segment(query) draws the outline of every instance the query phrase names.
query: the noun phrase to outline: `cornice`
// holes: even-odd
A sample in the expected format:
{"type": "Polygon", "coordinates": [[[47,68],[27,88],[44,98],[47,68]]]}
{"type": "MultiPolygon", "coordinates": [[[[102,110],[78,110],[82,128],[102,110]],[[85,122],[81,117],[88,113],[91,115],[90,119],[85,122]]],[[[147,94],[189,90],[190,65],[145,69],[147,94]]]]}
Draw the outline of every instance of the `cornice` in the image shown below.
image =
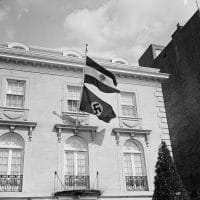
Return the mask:
{"type": "MultiPolygon", "coordinates": [[[[15,49],[4,47],[0,47],[0,59],[5,62],[10,62],[15,64],[32,65],[35,67],[39,66],[40,67],[46,67],[58,69],[78,71],[82,71],[85,66],[85,58],[78,58],[63,56],[60,54],[44,52],[33,51],[33,50],[28,51],[15,49]]],[[[164,73],[160,73],[158,69],[143,67],[137,67],[129,65],[124,65],[95,59],[97,62],[114,73],[118,76],[121,77],[130,78],[145,79],[155,81],[160,81],[165,80],[169,78],[169,74],[164,73]]]]}
{"type": "Polygon", "coordinates": [[[27,129],[28,133],[29,141],[33,140],[32,139],[32,136],[33,128],[34,130],[37,124],[36,122],[21,121],[7,120],[0,120],[0,127],[7,127],[9,129],[10,133],[14,133],[14,131],[18,128],[23,128],[27,129]]]}
{"type": "Polygon", "coordinates": [[[71,131],[76,135],[80,134],[82,132],[89,132],[91,135],[92,142],[94,142],[96,137],[96,134],[97,126],[81,126],[83,125],[79,126],[66,124],[55,124],[54,126],[54,130],[56,130],[57,134],[58,141],[60,144],[61,140],[61,135],[63,131],[68,131],[72,132],[71,131]]]}

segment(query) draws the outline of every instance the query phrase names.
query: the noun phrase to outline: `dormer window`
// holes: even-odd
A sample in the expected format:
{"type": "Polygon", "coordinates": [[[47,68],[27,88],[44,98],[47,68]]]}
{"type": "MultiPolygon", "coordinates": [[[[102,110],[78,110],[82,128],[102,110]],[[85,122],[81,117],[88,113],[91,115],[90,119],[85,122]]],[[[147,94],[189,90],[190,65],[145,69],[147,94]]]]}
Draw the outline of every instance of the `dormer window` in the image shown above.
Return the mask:
{"type": "Polygon", "coordinates": [[[78,52],[71,50],[66,50],[68,51],[63,51],[63,56],[71,57],[76,58],[82,58],[82,55],[78,52]]]}
{"type": "Polygon", "coordinates": [[[128,65],[128,62],[125,60],[121,58],[114,58],[110,61],[113,63],[121,64],[125,64],[128,65]]]}
{"type": "Polygon", "coordinates": [[[8,48],[12,48],[17,49],[29,51],[29,47],[25,46],[24,44],[18,43],[9,43],[8,46],[8,48]]]}

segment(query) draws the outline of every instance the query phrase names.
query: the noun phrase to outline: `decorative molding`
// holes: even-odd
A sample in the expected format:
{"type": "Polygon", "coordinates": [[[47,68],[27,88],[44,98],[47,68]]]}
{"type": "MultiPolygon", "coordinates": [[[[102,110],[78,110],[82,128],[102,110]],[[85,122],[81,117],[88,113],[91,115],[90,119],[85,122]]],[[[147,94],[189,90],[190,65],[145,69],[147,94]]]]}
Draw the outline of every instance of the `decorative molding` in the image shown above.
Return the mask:
{"type": "Polygon", "coordinates": [[[30,142],[32,139],[32,132],[35,127],[36,127],[37,123],[35,122],[30,122],[14,121],[0,120],[0,127],[7,127],[12,134],[17,128],[23,128],[28,129],[28,136],[30,142]]]}
{"type": "Polygon", "coordinates": [[[1,107],[0,108],[0,119],[3,119],[8,120],[6,119],[13,120],[20,120],[27,121],[29,109],[17,108],[1,107]]]}
{"type": "Polygon", "coordinates": [[[75,134],[73,135],[78,135],[83,132],[89,132],[91,135],[91,141],[94,142],[96,138],[96,133],[97,127],[95,126],[80,126],[82,125],[78,126],[74,125],[62,124],[55,124],[54,127],[55,131],[56,129],[58,141],[60,144],[61,140],[61,135],[63,131],[71,131],[75,134]]]}
{"type": "Polygon", "coordinates": [[[119,144],[120,133],[121,134],[127,134],[131,137],[130,138],[134,139],[133,138],[140,135],[144,135],[145,136],[145,140],[147,147],[149,144],[149,137],[151,130],[137,129],[120,128],[119,128],[115,128],[112,130],[115,135],[116,143],[119,144]]]}
{"type": "MultiPolygon", "coordinates": [[[[38,66],[42,67],[55,68],[59,70],[61,69],[65,70],[82,71],[82,70],[85,66],[85,58],[80,58],[65,56],[50,52],[42,52],[34,50],[25,51],[21,51],[16,49],[3,47],[0,47],[0,60],[3,61],[12,63],[17,64],[22,64],[26,65],[30,64],[36,67],[38,66]]],[[[119,64],[114,63],[106,61],[98,60],[95,59],[98,63],[106,68],[107,68],[118,76],[123,76],[128,78],[149,79],[147,80],[158,81],[165,80],[169,78],[169,74],[164,73],[160,73],[157,69],[142,67],[136,67],[129,65],[119,64]]]]}
{"type": "Polygon", "coordinates": [[[121,128],[133,128],[142,129],[142,118],[125,117],[124,117],[119,117],[119,123],[121,128]]]}

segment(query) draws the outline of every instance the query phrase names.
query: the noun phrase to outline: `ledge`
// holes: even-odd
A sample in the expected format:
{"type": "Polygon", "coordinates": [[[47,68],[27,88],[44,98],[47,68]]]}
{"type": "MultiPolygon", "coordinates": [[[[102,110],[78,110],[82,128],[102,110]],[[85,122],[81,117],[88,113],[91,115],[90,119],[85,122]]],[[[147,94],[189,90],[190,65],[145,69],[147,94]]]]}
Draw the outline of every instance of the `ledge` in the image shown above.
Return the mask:
{"type": "Polygon", "coordinates": [[[57,192],[53,195],[56,197],[81,197],[85,196],[84,197],[86,196],[91,197],[91,196],[93,197],[97,197],[101,196],[101,191],[99,190],[95,190],[91,189],[91,190],[84,189],[82,190],[66,190],[58,192],[57,192]]]}

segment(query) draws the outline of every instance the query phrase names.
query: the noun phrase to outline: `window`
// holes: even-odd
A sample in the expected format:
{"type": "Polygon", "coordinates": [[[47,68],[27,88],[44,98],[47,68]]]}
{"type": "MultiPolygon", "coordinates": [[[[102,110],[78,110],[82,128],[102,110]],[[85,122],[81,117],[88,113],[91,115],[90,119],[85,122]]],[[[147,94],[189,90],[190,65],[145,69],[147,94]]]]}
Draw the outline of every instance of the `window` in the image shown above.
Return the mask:
{"type": "Polygon", "coordinates": [[[140,146],[131,140],[127,140],[129,141],[126,141],[123,148],[124,168],[125,179],[126,185],[126,189],[130,191],[147,190],[148,188],[147,184],[146,169],[145,171],[144,157],[142,149],[140,146]]]}
{"type": "Polygon", "coordinates": [[[24,152],[23,154],[24,147],[24,143],[22,138],[16,134],[12,133],[9,133],[2,136],[1,135],[0,142],[0,192],[21,192],[22,190],[23,169],[23,158],[24,152]]]}
{"type": "Polygon", "coordinates": [[[6,107],[23,108],[24,108],[25,92],[25,81],[11,79],[7,79],[6,96],[6,107]]]}
{"type": "Polygon", "coordinates": [[[78,86],[69,86],[68,84],[67,89],[67,101],[68,111],[71,112],[77,112],[78,106],[79,106],[80,96],[80,92],[81,88],[78,86]]]}
{"type": "Polygon", "coordinates": [[[65,168],[64,166],[65,174],[65,187],[68,189],[89,189],[89,181],[88,152],[87,145],[84,140],[78,137],[71,137],[66,141],[65,150],[65,168]]]}
{"type": "Polygon", "coordinates": [[[138,117],[136,105],[136,100],[135,93],[122,92],[120,93],[121,101],[121,111],[123,116],[132,117],[138,117]]]}

